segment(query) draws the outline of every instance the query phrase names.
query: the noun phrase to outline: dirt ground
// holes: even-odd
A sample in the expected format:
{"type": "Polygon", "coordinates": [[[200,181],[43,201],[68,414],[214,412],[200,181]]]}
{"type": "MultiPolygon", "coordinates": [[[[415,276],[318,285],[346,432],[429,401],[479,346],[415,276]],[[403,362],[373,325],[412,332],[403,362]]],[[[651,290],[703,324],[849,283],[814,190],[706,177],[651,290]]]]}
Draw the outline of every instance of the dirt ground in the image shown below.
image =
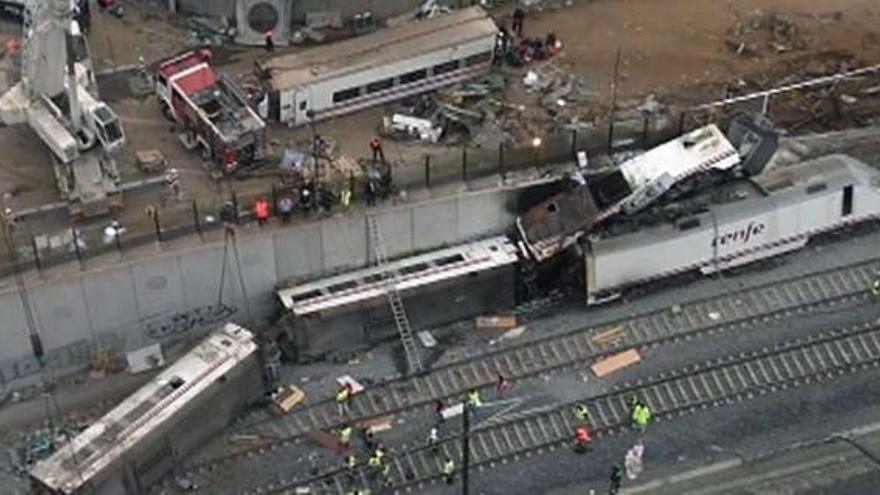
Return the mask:
{"type": "MultiPolygon", "coordinates": [[[[542,36],[554,31],[565,45],[556,63],[582,76],[593,96],[579,108],[586,115],[603,115],[609,104],[616,56],[620,49],[619,103],[639,102],[653,92],[666,104],[702,102],[724,96],[724,86],[736,80],[758,81],[752,85],[763,88],[777,83],[779,74],[795,72],[795,81],[837,70],[844,63],[852,67],[880,62],[880,4],[873,0],[739,0],[735,2],[715,0],[574,0],[570,6],[529,13],[525,25],[526,36],[542,36]],[[747,24],[757,11],[785,14],[797,27],[800,44],[781,53],[765,43],[754,53],[735,54],[728,43],[729,31],[739,21],[747,24]]],[[[181,171],[185,199],[218,202],[233,190],[243,194],[268,190],[272,180],[266,178],[220,182],[210,180],[197,156],[182,149],[160,113],[154,97],[136,98],[126,97],[109,102],[123,120],[130,146],[118,159],[124,182],[146,178],[133,163],[135,149],[162,149],[171,166],[181,171]]],[[[90,42],[99,71],[137,64],[141,58],[150,63],[187,49],[187,34],[180,21],[144,3],[128,1],[126,15],[122,20],[95,11],[90,42]]],[[[0,192],[14,192],[10,206],[19,209],[56,201],[48,152],[34,135],[24,128],[0,128],[0,192]]],[[[376,131],[388,107],[380,107],[318,124],[317,132],[334,140],[341,152],[356,158],[368,155],[367,141],[376,131]]],[[[419,176],[425,155],[459,155],[460,150],[408,142],[386,141],[385,152],[401,173],[419,176]]],[[[215,50],[221,69],[240,79],[249,73],[255,58],[265,56],[264,50],[225,46],[215,50]]],[[[126,195],[125,225],[145,224],[143,212],[147,205],[164,204],[166,191],[156,189],[126,195]]],[[[292,129],[274,124],[269,131],[270,151],[278,155],[282,147],[308,142],[311,128],[292,129]]],[[[506,69],[512,85],[508,93],[514,101],[535,98],[523,93],[521,80],[524,69],[506,69]]],[[[36,231],[46,228],[64,228],[65,218],[30,225],[36,231]]],[[[16,33],[18,26],[0,21],[0,39],[16,33]]],[[[502,20],[509,8],[492,12],[502,20]]],[[[289,47],[278,52],[299,50],[289,47]]]]}
{"type": "Polygon", "coordinates": [[[686,97],[695,86],[723,82],[776,70],[791,63],[834,54],[850,54],[865,65],[880,62],[880,4],[874,0],[710,0],[576,0],[573,6],[557,10],[534,13],[525,23],[526,35],[541,36],[554,31],[564,43],[561,62],[582,75],[604,97],[610,96],[617,49],[621,52],[618,92],[622,99],[641,97],[650,93],[666,96],[686,97]],[[769,49],[754,57],[734,54],[725,44],[728,30],[739,20],[747,18],[757,10],[788,15],[795,23],[805,43],[804,48],[778,54],[769,49]]]}

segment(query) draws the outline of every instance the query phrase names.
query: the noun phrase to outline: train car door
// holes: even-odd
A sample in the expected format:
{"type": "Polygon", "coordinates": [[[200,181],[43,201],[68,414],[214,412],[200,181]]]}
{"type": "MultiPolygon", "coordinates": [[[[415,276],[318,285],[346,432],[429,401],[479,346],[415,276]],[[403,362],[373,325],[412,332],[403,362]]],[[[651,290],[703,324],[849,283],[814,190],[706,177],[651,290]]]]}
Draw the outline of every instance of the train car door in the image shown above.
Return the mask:
{"type": "Polygon", "coordinates": [[[293,90],[279,90],[278,103],[279,108],[278,113],[278,121],[282,123],[292,122],[296,123],[295,118],[295,99],[297,92],[293,90]]]}
{"type": "Polygon", "coordinates": [[[312,113],[311,90],[300,90],[296,92],[295,99],[295,123],[298,125],[309,123],[312,113]]]}

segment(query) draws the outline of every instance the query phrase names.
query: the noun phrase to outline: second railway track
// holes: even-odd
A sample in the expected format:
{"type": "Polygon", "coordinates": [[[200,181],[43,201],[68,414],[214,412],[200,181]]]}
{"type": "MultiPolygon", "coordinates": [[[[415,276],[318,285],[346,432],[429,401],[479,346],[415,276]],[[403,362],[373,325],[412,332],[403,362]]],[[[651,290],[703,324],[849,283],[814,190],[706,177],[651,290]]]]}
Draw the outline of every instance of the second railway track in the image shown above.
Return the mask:
{"type": "Polygon", "coordinates": [[[751,287],[719,296],[653,311],[597,326],[584,327],[562,334],[551,335],[441,366],[418,376],[384,382],[371,387],[354,397],[349,418],[339,417],[333,400],[324,400],[306,406],[280,419],[263,421],[236,429],[233,434],[256,435],[263,442],[216,456],[200,456],[185,464],[191,474],[208,474],[226,463],[271,453],[311,431],[332,429],[348,422],[356,422],[427,405],[438,399],[459,398],[469,389],[493,385],[500,374],[512,379],[520,379],[577,364],[628,348],[657,345],[728,329],[745,328],[776,319],[846,301],[869,296],[869,285],[880,267],[880,259],[866,261],[751,287]]]}
{"type": "MultiPolygon", "coordinates": [[[[594,429],[597,438],[622,432],[631,427],[627,398],[637,396],[653,410],[657,419],[664,420],[785,389],[822,381],[880,366],[880,324],[864,323],[843,329],[786,342],[771,349],[731,355],[621,386],[610,392],[581,401],[588,409],[588,424],[594,429]]],[[[546,449],[550,450],[570,443],[574,429],[579,423],[573,413],[573,402],[473,430],[470,436],[471,468],[546,449]]],[[[442,478],[442,459],[447,456],[461,465],[461,435],[453,435],[442,440],[437,455],[427,447],[417,447],[389,455],[390,478],[393,491],[409,491],[442,478]]],[[[302,493],[346,493],[353,486],[379,488],[379,483],[369,475],[369,468],[364,465],[357,469],[353,478],[345,469],[336,469],[318,476],[296,480],[282,476],[270,483],[251,488],[247,494],[270,494],[295,493],[296,489],[310,489],[302,493]]]]}

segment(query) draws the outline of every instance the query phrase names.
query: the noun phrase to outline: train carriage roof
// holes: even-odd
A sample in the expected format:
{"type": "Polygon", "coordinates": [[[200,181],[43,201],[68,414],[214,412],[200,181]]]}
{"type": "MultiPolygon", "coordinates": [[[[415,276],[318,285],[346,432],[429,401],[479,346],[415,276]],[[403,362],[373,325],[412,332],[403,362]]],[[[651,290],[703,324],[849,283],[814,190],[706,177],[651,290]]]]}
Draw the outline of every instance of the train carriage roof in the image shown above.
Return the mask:
{"type": "Polygon", "coordinates": [[[344,74],[412,58],[421,54],[452,47],[471,41],[495,36],[498,28],[484,10],[478,7],[472,7],[420,21],[410,21],[398,27],[381,29],[369,34],[330,44],[271,58],[261,66],[270,73],[272,87],[279,90],[298,87],[322,80],[340,76],[344,74]]]}
{"type": "Polygon", "coordinates": [[[195,398],[209,386],[255,352],[256,348],[252,333],[242,327],[229,323],[212,333],[193,349],[112,409],[108,413],[46,459],[35,465],[29,474],[54,493],[74,494],[102,471],[124,455],[129,449],[195,398]]]}

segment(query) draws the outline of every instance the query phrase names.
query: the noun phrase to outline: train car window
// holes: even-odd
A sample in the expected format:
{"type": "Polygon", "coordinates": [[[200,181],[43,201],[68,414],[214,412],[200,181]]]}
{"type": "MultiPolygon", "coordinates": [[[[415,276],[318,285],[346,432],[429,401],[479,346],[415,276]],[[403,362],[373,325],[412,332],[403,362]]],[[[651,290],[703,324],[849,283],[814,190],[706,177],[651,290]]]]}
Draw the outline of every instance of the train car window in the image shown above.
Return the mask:
{"type": "Polygon", "coordinates": [[[364,283],[369,284],[377,282],[388,278],[388,274],[386,272],[377,273],[366,277],[363,280],[364,283]]]}
{"type": "Polygon", "coordinates": [[[357,287],[357,281],[347,281],[330,286],[326,289],[330,292],[338,292],[348,290],[357,287]]]}
{"type": "Polygon", "coordinates": [[[373,82],[367,85],[366,88],[367,93],[373,93],[389,89],[394,86],[394,79],[392,78],[373,82]]]}
{"type": "Polygon", "coordinates": [[[313,290],[308,292],[296,295],[291,296],[291,300],[295,303],[315,298],[321,295],[320,291],[316,290],[313,290]]]}
{"type": "Polygon", "coordinates": [[[421,69],[416,71],[415,71],[404,74],[400,76],[400,83],[403,84],[411,83],[425,78],[427,77],[427,69],[421,69]]]}
{"type": "Polygon", "coordinates": [[[457,70],[459,67],[459,61],[457,60],[447,62],[443,63],[433,66],[432,71],[433,75],[440,75],[448,73],[457,70]]]}
{"type": "Polygon", "coordinates": [[[356,97],[360,96],[361,88],[357,86],[356,88],[352,88],[335,92],[332,98],[334,103],[338,103],[356,98],[356,97]]]}
{"type": "Polygon", "coordinates": [[[451,256],[446,257],[435,260],[434,263],[436,266],[440,267],[459,262],[464,260],[464,257],[460,254],[456,254],[451,256]]]}
{"type": "Polygon", "coordinates": [[[682,220],[678,224],[678,229],[683,231],[695,228],[699,226],[700,222],[699,218],[690,218],[682,220]]]}
{"type": "Polygon", "coordinates": [[[470,56],[465,59],[465,65],[469,67],[472,66],[490,62],[492,59],[493,52],[485,52],[470,56]]]}
{"type": "Polygon", "coordinates": [[[402,275],[407,275],[427,270],[430,266],[426,263],[417,263],[417,264],[404,267],[399,270],[402,275]]]}
{"type": "Polygon", "coordinates": [[[852,214],[853,208],[853,186],[849,185],[844,187],[843,191],[842,210],[842,216],[848,216],[852,214]]]}
{"type": "Polygon", "coordinates": [[[806,190],[807,194],[811,194],[822,191],[827,189],[827,184],[825,183],[816,183],[808,185],[806,190]]]}

